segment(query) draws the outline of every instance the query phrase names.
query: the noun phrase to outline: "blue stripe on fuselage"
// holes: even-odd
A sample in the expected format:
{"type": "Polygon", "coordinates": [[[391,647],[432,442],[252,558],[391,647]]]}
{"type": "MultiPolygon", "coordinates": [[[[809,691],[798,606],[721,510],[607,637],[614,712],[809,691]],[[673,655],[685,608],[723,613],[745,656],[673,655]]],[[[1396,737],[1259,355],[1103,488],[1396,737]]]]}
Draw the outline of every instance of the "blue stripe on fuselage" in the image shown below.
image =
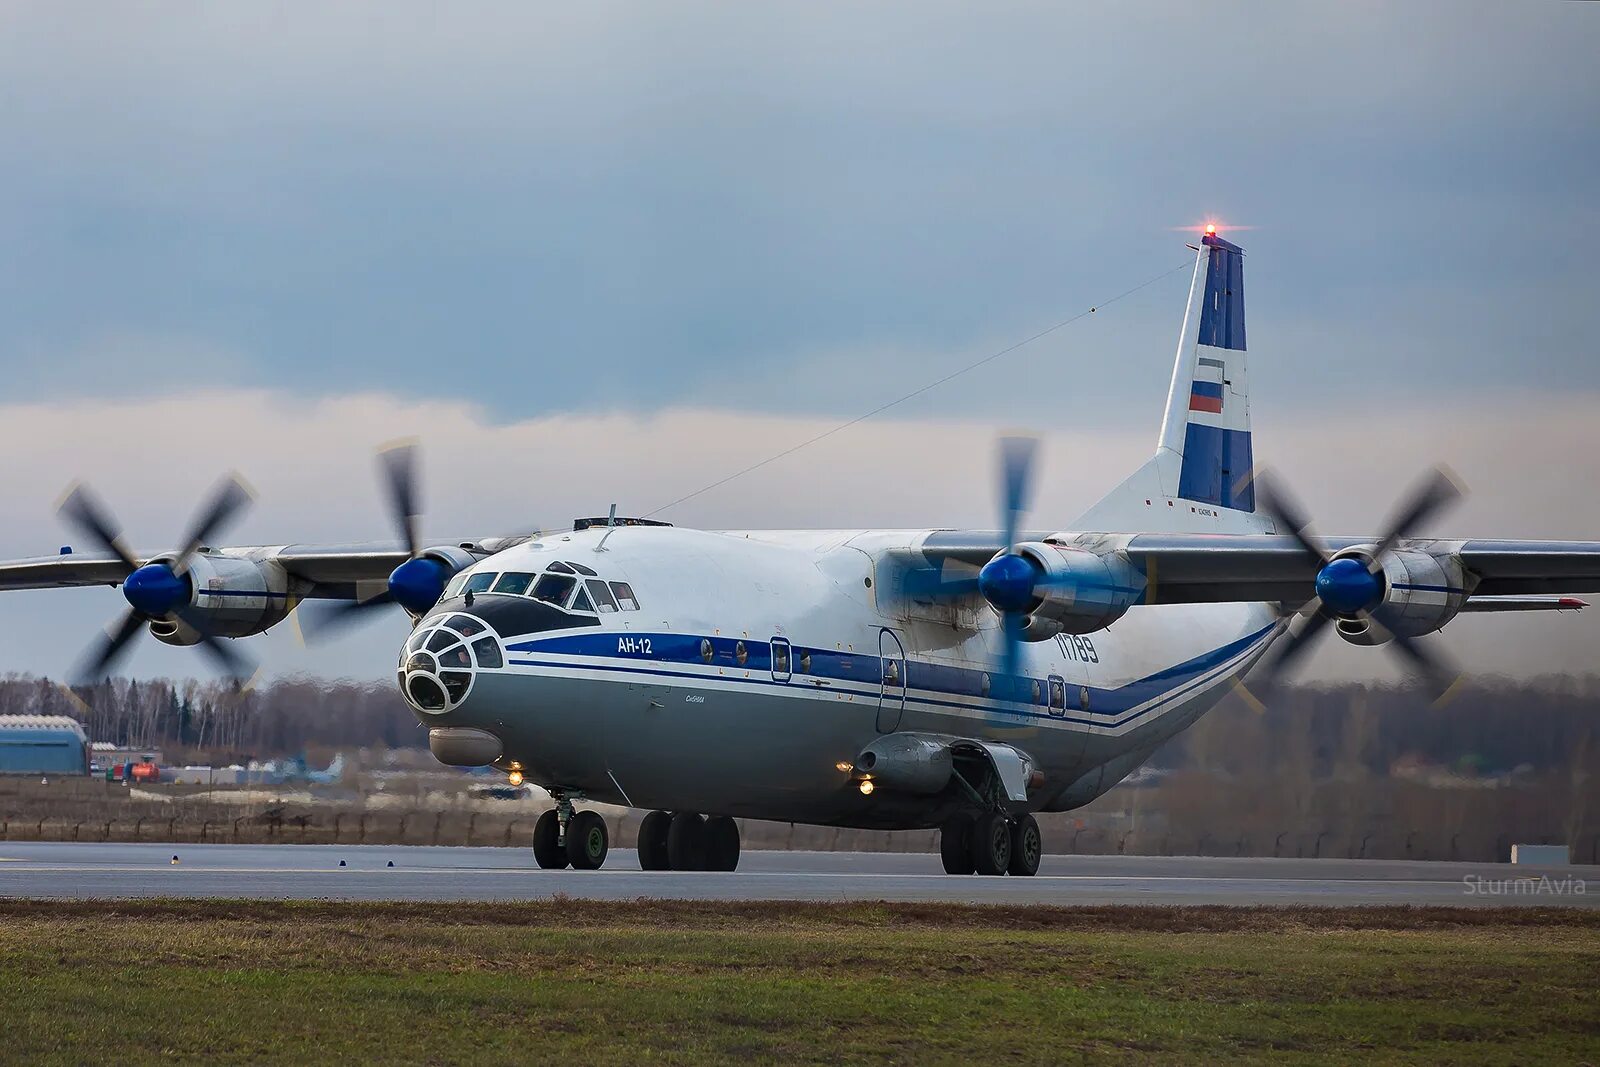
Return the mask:
{"type": "MultiPolygon", "coordinates": [[[[782,681],[770,678],[770,647],[763,641],[676,634],[600,634],[590,633],[508,644],[508,652],[582,656],[605,659],[608,663],[588,664],[532,659],[510,659],[512,665],[598,670],[626,674],[681,678],[712,684],[800,686],[812,680],[866,683],[873,688],[841,690],[868,698],[879,697],[879,656],[793,645],[791,680],[782,681]],[[714,665],[758,676],[730,678],[670,669],[673,665],[714,665]],[[618,640],[633,640],[639,649],[647,638],[651,652],[634,654],[619,662],[618,640]],[[711,643],[712,657],[708,663],[702,652],[704,642],[711,643]],[[801,672],[802,656],[810,656],[811,671],[801,672]],[[737,646],[745,645],[745,662],[738,662],[737,646]]],[[[983,670],[907,659],[907,700],[920,704],[1113,728],[1142,717],[1204,675],[1243,654],[1277,628],[1275,623],[1190,660],[1115,688],[1090,687],[1091,716],[1049,713],[1047,679],[1021,678],[1040,683],[1040,700],[1026,704],[984,701],[983,670]],[[962,702],[921,695],[928,693],[978,699],[980,703],[962,702]],[[1153,701],[1153,705],[1129,716],[1131,710],[1153,701]]]]}

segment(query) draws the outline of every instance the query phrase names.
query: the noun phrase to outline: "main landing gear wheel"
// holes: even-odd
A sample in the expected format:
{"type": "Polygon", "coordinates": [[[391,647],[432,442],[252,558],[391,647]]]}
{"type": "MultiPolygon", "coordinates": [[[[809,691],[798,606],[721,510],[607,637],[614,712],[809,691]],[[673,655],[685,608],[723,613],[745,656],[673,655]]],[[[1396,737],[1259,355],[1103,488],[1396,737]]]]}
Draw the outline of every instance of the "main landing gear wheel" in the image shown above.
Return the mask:
{"type": "Polygon", "coordinates": [[[533,851],[538,867],[545,869],[561,869],[566,867],[569,861],[567,854],[561,843],[559,816],[554,809],[543,813],[536,823],[533,838],[533,851]]]}
{"type": "Polygon", "coordinates": [[[706,871],[731,872],[737,869],[740,853],[740,837],[737,824],[731,817],[715,816],[708,819],[705,826],[706,871]]]}
{"type": "Polygon", "coordinates": [[[1010,858],[1008,868],[1010,875],[1031,876],[1036,875],[1042,856],[1042,838],[1036,819],[1030,814],[1025,814],[1011,824],[1010,833],[1010,858]]]}
{"type": "Polygon", "coordinates": [[[690,812],[677,812],[672,815],[667,836],[667,853],[671,869],[679,871],[692,871],[706,869],[706,840],[705,823],[700,815],[690,812]]]}
{"type": "Polygon", "coordinates": [[[574,814],[569,821],[566,834],[565,853],[573,868],[580,870],[597,870],[602,866],[608,851],[608,831],[603,817],[595,811],[582,811],[574,814]]]}
{"type": "Polygon", "coordinates": [[[973,827],[971,857],[977,873],[985,875],[1000,875],[1006,873],[1011,861],[1011,827],[1005,816],[997,812],[986,812],[978,817],[973,827]]]}
{"type": "Polygon", "coordinates": [[[941,831],[941,857],[945,873],[954,875],[971,874],[975,871],[971,842],[974,818],[967,814],[958,814],[946,822],[941,831]]]}
{"type": "Polygon", "coordinates": [[[637,849],[640,866],[644,871],[671,870],[668,854],[668,832],[672,819],[671,813],[657,810],[649,813],[643,818],[639,827],[637,849]]]}

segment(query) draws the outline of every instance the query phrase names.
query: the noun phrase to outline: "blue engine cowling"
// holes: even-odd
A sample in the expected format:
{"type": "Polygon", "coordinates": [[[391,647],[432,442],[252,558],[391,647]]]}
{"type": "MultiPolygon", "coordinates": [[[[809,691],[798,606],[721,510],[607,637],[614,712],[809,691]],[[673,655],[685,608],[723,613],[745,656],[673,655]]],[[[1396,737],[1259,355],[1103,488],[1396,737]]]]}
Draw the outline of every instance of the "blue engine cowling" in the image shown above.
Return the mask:
{"type": "Polygon", "coordinates": [[[276,562],[201,552],[191,557],[186,573],[174,574],[167,559],[158,557],[128,578],[123,593],[134,607],[153,616],[149,631],[159,640],[172,645],[190,645],[199,642],[200,634],[176,615],[179,610],[203,626],[211,636],[240,637],[261,633],[285,618],[291,606],[288,574],[276,562]]]}
{"type": "Polygon", "coordinates": [[[1143,592],[1143,577],[1130,565],[1117,557],[1043,542],[1025,542],[987,564],[979,586],[996,610],[1023,617],[1019,632],[1025,640],[1046,640],[1060,633],[1085,634],[1102,630],[1122,617],[1143,592]]]}
{"type": "Polygon", "coordinates": [[[1458,614],[1471,594],[1471,579],[1455,554],[1435,554],[1413,549],[1390,551],[1381,558],[1381,569],[1365,598],[1361,594],[1360,576],[1351,567],[1347,576],[1335,569],[1343,561],[1359,562],[1363,567],[1369,563],[1374,546],[1356,546],[1338,553],[1323,570],[1328,580],[1319,575],[1318,590],[1326,606],[1338,616],[1335,628],[1341,638],[1354,645],[1371,646],[1385,644],[1396,630],[1409,637],[1418,637],[1440,630],[1458,614]],[[1380,610],[1381,621],[1369,618],[1365,613],[1380,610]]]}

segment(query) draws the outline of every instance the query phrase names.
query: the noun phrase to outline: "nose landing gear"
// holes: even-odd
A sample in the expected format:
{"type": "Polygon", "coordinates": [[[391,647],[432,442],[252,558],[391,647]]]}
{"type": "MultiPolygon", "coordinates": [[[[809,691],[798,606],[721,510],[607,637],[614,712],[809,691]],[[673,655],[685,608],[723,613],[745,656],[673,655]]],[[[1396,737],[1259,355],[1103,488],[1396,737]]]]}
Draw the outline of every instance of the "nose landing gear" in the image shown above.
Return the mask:
{"type": "Polygon", "coordinates": [[[536,862],[541,869],[560,869],[569,866],[579,870],[597,870],[603,865],[609,849],[608,831],[603,817],[594,811],[574,811],[571,795],[564,793],[554,793],[557,803],[556,808],[541,815],[535,826],[533,848],[536,862]]]}

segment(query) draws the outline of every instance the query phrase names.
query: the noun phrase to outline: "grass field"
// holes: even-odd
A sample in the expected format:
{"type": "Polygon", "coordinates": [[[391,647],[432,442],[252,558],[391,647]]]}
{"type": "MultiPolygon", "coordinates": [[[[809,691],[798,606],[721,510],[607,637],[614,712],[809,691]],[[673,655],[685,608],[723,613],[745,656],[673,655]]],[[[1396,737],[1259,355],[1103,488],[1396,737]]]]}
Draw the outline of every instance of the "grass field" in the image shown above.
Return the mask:
{"type": "Polygon", "coordinates": [[[1106,908],[1073,909],[907,905],[612,903],[561,901],[513,904],[365,904],[246,902],[0,902],[0,1059],[10,1062],[191,1060],[309,1062],[561,1061],[571,1063],[738,1061],[839,1062],[1250,1062],[1600,1062],[1600,914],[1585,910],[1106,908]]]}

